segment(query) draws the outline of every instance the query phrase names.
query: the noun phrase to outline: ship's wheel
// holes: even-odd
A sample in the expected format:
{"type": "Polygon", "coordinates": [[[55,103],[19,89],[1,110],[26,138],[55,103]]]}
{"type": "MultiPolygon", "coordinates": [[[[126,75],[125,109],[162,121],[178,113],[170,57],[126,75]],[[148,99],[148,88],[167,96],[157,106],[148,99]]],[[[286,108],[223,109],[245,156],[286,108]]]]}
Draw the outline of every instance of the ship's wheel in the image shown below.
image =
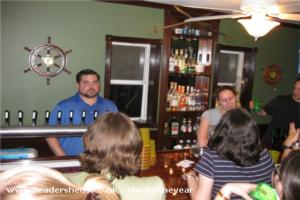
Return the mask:
{"type": "Polygon", "coordinates": [[[66,55],[71,52],[72,52],[72,50],[64,51],[59,47],[55,45],[51,44],[51,37],[48,37],[48,41],[47,44],[40,45],[36,47],[33,49],[27,48],[29,47],[24,47],[24,49],[30,52],[29,59],[29,63],[30,67],[24,70],[24,73],[31,71],[33,71],[42,76],[47,78],[47,83],[49,86],[50,82],[50,78],[52,78],[56,76],[62,72],[63,71],[68,72],[66,73],[71,74],[70,70],[65,69],[68,61],[66,55]]]}

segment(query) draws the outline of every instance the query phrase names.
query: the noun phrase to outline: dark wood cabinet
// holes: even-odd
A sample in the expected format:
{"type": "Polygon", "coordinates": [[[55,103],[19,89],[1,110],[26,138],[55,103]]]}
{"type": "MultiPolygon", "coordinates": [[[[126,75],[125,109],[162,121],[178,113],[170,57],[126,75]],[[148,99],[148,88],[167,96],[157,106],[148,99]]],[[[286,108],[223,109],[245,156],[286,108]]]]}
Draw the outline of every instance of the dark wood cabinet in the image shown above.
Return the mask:
{"type": "MultiPolygon", "coordinates": [[[[214,21],[209,23],[195,23],[185,24],[164,30],[162,66],[160,82],[160,97],[158,123],[158,134],[156,140],[158,149],[172,149],[179,144],[177,147],[191,146],[196,140],[196,129],[199,123],[200,116],[204,110],[208,109],[210,104],[211,89],[212,83],[212,66],[218,34],[218,21],[214,21]],[[169,93],[172,87],[174,91],[174,84],[176,89],[180,88],[179,93],[184,89],[185,93],[189,87],[187,94],[192,92],[191,88],[194,88],[194,94],[200,93],[201,97],[201,104],[190,109],[188,102],[186,108],[181,106],[178,99],[178,106],[171,105],[169,93]],[[172,61],[170,63],[170,57],[174,57],[183,56],[189,63],[187,68],[183,68],[176,63],[174,68],[172,61]],[[178,134],[172,133],[172,121],[176,119],[178,123],[178,134]],[[181,130],[183,124],[187,124],[181,130]],[[192,128],[192,130],[186,130],[192,128]]],[[[183,21],[186,17],[171,10],[166,10],[165,15],[165,25],[174,24],[183,21]]]]}

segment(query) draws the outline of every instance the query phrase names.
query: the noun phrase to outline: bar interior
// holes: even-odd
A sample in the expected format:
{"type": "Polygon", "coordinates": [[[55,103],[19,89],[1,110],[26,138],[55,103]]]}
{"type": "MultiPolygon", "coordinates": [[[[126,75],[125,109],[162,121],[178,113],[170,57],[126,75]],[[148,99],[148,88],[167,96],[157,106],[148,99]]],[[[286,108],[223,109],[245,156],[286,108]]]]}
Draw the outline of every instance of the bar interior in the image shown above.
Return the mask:
{"type": "MultiPolygon", "coordinates": [[[[261,6],[246,0],[233,2],[196,0],[190,1],[179,0],[178,2],[165,0],[129,1],[13,1],[1,1],[1,87],[0,172],[5,172],[15,168],[35,166],[57,170],[78,187],[84,184],[72,180],[72,175],[90,172],[105,175],[122,200],[149,199],[185,200],[192,199],[231,199],[222,195],[222,189],[212,184],[209,196],[201,196],[199,184],[195,189],[189,179],[201,181],[203,166],[200,159],[213,149],[214,134],[222,134],[222,123],[236,122],[223,119],[230,116],[232,110],[242,110],[240,116],[251,117],[259,131],[259,140],[273,162],[271,169],[282,161],[287,149],[298,149],[299,140],[287,142],[289,133],[300,134],[300,3],[296,1],[275,3],[284,13],[271,14],[265,11],[263,18],[265,24],[260,28],[255,14],[244,11],[245,6],[256,7],[273,6],[270,0],[264,0],[261,6]],[[289,95],[289,103],[275,104],[275,98],[289,95]],[[243,19],[257,25],[251,29],[244,25],[243,19]],[[264,33],[259,33],[268,23],[275,24],[264,33]],[[125,191],[125,184],[130,189],[145,189],[141,191],[125,191]],[[91,157],[97,158],[99,163],[92,163],[91,157]],[[219,113],[204,114],[213,109],[219,113]],[[283,105],[279,112],[273,107],[283,105]],[[130,135],[137,131],[138,136],[130,135]],[[112,160],[107,161],[109,155],[112,160]]],[[[89,192],[83,199],[94,199],[89,192]]],[[[0,174],[0,180],[5,177],[0,174]]]]}

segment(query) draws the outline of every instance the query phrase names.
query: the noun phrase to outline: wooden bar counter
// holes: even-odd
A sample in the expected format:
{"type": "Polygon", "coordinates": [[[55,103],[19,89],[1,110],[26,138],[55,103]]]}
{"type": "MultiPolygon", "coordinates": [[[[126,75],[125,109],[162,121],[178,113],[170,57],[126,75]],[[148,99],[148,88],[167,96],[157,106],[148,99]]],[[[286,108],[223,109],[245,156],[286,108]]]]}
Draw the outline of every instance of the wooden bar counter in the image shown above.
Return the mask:
{"type": "Polygon", "coordinates": [[[189,150],[180,150],[178,151],[165,151],[157,152],[156,164],[148,169],[140,171],[137,175],[141,177],[152,176],[159,176],[164,181],[165,185],[165,189],[167,197],[167,200],[190,200],[189,190],[187,186],[187,182],[182,179],[182,174],[192,169],[192,167],[186,169],[181,167],[175,166],[178,162],[185,159],[196,161],[198,161],[194,158],[189,150]]]}
{"type": "MultiPolygon", "coordinates": [[[[156,153],[156,160],[155,165],[148,169],[142,170],[138,172],[137,176],[141,177],[154,176],[159,176],[164,181],[167,200],[190,200],[189,191],[186,181],[183,180],[181,176],[185,172],[192,169],[193,166],[189,168],[185,169],[181,167],[176,166],[176,163],[184,159],[194,160],[196,163],[197,159],[192,156],[190,150],[180,150],[176,151],[162,151],[156,153]]],[[[77,157],[69,157],[55,157],[45,158],[27,159],[7,162],[1,161],[0,171],[23,165],[35,165],[47,167],[56,169],[62,172],[76,172],[80,170],[80,164],[77,157]]]]}

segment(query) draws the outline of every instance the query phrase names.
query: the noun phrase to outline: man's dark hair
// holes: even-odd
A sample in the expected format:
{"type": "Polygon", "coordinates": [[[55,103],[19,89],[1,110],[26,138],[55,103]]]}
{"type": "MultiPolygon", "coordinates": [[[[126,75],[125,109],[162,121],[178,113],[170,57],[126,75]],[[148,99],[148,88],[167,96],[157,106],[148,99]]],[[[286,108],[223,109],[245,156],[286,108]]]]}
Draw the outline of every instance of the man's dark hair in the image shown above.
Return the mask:
{"type": "Polygon", "coordinates": [[[96,75],[99,82],[100,80],[100,75],[98,73],[91,69],[84,69],[77,73],[76,78],[77,83],[79,83],[81,81],[81,77],[84,75],[96,75]]]}
{"type": "Polygon", "coordinates": [[[221,158],[233,161],[235,163],[240,166],[249,166],[253,165],[259,161],[259,156],[262,150],[263,150],[260,139],[260,132],[255,120],[245,109],[239,108],[237,109],[233,109],[225,113],[221,119],[215,130],[213,135],[209,139],[208,146],[211,150],[215,150],[221,158]]]}

